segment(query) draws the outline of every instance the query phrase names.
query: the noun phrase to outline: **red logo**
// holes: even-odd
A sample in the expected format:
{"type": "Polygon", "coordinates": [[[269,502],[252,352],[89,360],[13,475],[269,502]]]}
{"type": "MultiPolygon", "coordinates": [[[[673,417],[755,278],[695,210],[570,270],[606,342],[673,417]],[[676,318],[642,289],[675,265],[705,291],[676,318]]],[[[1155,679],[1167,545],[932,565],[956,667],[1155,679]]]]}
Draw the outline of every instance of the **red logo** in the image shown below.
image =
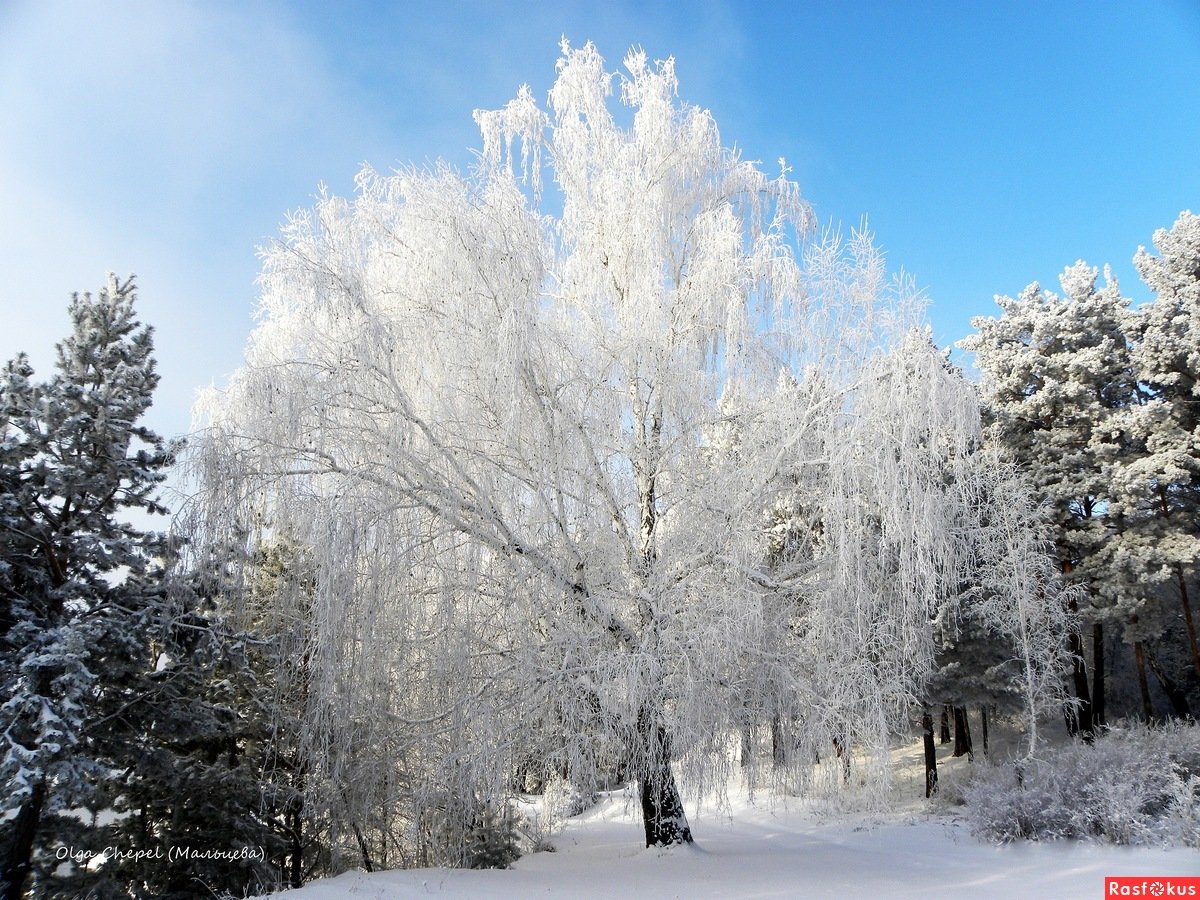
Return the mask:
{"type": "Polygon", "coordinates": [[[1104,898],[1200,898],[1200,876],[1111,876],[1105,878],[1104,898]]]}

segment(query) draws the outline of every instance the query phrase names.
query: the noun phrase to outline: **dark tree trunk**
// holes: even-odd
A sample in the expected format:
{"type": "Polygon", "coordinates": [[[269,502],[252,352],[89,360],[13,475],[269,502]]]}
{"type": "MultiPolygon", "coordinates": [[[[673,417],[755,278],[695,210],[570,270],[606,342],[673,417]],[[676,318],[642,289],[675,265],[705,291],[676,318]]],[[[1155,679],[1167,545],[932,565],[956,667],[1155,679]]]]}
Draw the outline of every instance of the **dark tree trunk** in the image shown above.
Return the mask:
{"type": "Polygon", "coordinates": [[[1159,682],[1170,703],[1174,717],[1181,719],[1191,719],[1190,707],[1185,693],[1179,686],[1163,669],[1155,653],[1147,647],[1146,652],[1146,658],[1150,668],[1159,682]]]}
{"type": "Polygon", "coordinates": [[[357,824],[353,824],[353,830],[359,846],[362,862],[365,869],[369,874],[375,871],[367,842],[357,824]]]}
{"type": "Polygon", "coordinates": [[[966,755],[973,760],[973,750],[966,707],[953,707],[954,727],[954,744],[953,757],[959,757],[966,755]]]}
{"type": "MultiPolygon", "coordinates": [[[[1066,705],[1065,714],[1068,731],[1072,736],[1082,736],[1085,741],[1090,743],[1094,736],[1094,722],[1086,666],[1083,654],[1083,641],[1080,633],[1072,628],[1069,637],[1069,650],[1072,660],[1072,684],[1075,701],[1066,705]]],[[[1073,570],[1072,562],[1064,561],[1061,566],[1063,574],[1070,574],[1073,570]]],[[[1078,605],[1076,600],[1072,599],[1067,607],[1072,614],[1078,614],[1078,605]]]]}
{"type": "Polygon", "coordinates": [[[951,733],[949,721],[949,711],[950,707],[947,705],[943,705],[940,718],[940,725],[939,740],[941,744],[948,744],[951,740],[951,733]]]}
{"type": "Polygon", "coordinates": [[[1186,631],[1188,638],[1192,664],[1196,674],[1200,676],[1200,647],[1198,643],[1186,578],[1181,566],[1176,566],[1177,583],[1179,587],[1181,603],[1184,616],[1186,631]]]}
{"type": "Polygon", "coordinates": [[[689,843],[693,840],[679,793],[670,765],[671,759],[670,739],[665,727],[657,716],[643,708],[638,714],[637,731],[641,743],[640,776],[640,795],[647,847],[689,843]]]}
{"type": "Polygon", "coordinates": [[[925,772],[925,796],[930,799],[936,791],[938,779],[933,720],[930,712],[927,707],[923,712],[922,720],[925,772]]]}
{"type": "Polygon", "coordinates": [[[302,814],[302,808],[300,802],[294,802],[289,809],[287,818],[289,830],[289,857],[285,867],[287,874],[287,887],[298,888],[303,885],[303,859],[304,853],[303,830],[304,820],[302,814]]]}
{"type": "Polygon", "coordinates": [[[1080,737],[1090,744],[1096,731],[1092,717],[1092,696],[1087,687],[1087,667],[1084,661],[1084,644],[1078,634],[1072,634],[1069,641],[1070,655],[1070,679],[1075,696],[1074,701],[1067,703],[1066,713],[1067,719],[1067,730],[1072,737],[1080,737]]]}
{"type": "Polygon", "coordinates": [[[1144,720],[1150,723],[1153,719],[1153,710],[1151,702],[1147,677],[1144,650],[1142,642],[1138,641],[1133,644],[1136,672],[1142,701],[1144,720]]]}
{"type": "Polygon", "coordinates": [[[773,764],[777,767],[785,766],[787,759],[787,750],[786,739],[781,718],[778,714],[772,718],[771,728],[773,764]]]}
{"type": "Polygon", "coordinates": [[[40,779],[34,784],[29,798],[20,808],[12,824],[12,836],[3,863],[3,871],[0,876],[4,891],[3,900],[20,900],[24,895],[24,888],[32,869],[33,850],[46,796],[46,782],[40,779]]]}
{"type": "Polygon", "coordinates": [[[1068,731],[1073,736],[1080,736],[1089,743],[1094,737],[1094,723],[1091,699],[1085,662],[1082,655],[1083,643],[1080,635],[1073,631],[1069,638],[1069,648],[1072,659],[1072,684],[1076,701],[1069,704],[1066,711],[1066,716],[1068,731]]]}
{"type": "Polygon", "coordinates": [[[1092,692],[1092,722],[1094,728],[1102,728],[1106,725],[1105,681],[1106,675],[1103,627],[1101,623],[1094,623],[1092,637],[1093,657],[1092,692]]]}
{"type": "Polygon", "coordinates": [[[985,757],[989,755],[989,727],[988,706],[985,704],[980,707],[981,725],[982,747],[985,757]]]}
{"type": "MultiPolygon", "coordinates": [[[[1176,564],[1175,568],[1176,582],[1178,587],[1192,664],[1196,674],[1200,676],[1200,646],[1198,642],[1186,577],[1182,566],[1176,564]]],[[[1165,518],[1172,518],[1172,513],[1165,485],[1160,484],[1158,490],[1161,514],[1165,518]]]]}

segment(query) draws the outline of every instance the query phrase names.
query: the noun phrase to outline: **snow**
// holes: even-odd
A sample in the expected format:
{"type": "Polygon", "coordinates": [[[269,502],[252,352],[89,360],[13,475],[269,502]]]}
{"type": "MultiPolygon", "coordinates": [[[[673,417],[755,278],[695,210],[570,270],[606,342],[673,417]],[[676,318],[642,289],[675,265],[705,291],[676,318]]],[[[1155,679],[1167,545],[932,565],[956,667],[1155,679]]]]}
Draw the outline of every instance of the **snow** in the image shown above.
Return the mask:
{"type": "MultiPolygon", "coordinates": [[[[270,896],[295,900],[390,900],[413,897],[468,898],[689,898],[712,897],[765,898],[887,898],[968,896],[975,900],[1019,897],[1102,898],[1105,876],[1200,875],[1200,855],[1193,849],[1132,847],[1077,842],[1017,843],[999,846],[976,839],[948,805],[932,808],[919,798],[898,804],[893,813],[836,812],[831,801],[780,800],[763,793],[750,800],[744,792],[730,797],[728,809],[691,816],[696,845],[642,849],[642,830],[634,797],[619,791],[608,795],[596,806],[571,820],[550,840],[556,851],[525,855],[508,870],[413,869],[369,874],[357,871],[270,896]]],[[[919,797],[918,744],[898,753],[896,797],[919,797]]],[[[961,779],[968,762],[939,759],[944,785],[961,779]]]]}
{"type": "Polygon", "coordinates": [[[951,896],[1011,898],[1035,888],[1039,897],[1100,898],[1106,875],[1200,875],[1200,856],[1193,850],[1133,848],[1068,843],[995,846],[979,842],[949,816],[911,817],[878,823],[820,822],[807,810],[782,811],[742,802],[724,822],[708,816],[693,821],[699,835],[697,845],[667,849],[639,849],[640,824],[619,798],[609,798],[599,809],[578,818],[554,841],[558,852],[526,855],[509,870],[420,869],[374,873],[352,872],[279,895],[291,900],[327,900],[350,897],[366,900],[434,896],[446,898],[607,897],[811,897],[880,898],[951,896]]]}

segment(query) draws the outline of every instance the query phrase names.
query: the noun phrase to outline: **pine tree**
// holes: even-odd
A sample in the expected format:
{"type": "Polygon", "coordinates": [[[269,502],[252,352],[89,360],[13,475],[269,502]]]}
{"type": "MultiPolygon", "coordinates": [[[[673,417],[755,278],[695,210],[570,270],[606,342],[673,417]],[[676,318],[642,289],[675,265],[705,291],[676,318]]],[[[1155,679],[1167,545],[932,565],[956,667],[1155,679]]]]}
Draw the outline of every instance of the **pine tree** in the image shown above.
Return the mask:
{"type": "MultiPolygon", "coordinates": [[[[1162,582],[1175,596],[1193,672],[1200,677],[1200,645],[1195,610],[1196,559],[1200,558],[1200,368],[1200,216],[1184,210],[1170,230],[1161,229],[1154,234],[1157,257],[1141,247],[1134,260],[1142,279],[1157,294],[1154,302],[1140,309],[1134,320],[1133,362],[1146,401],[1131,416],[1130,429],[1144,448],[1140,458],[1126,468],[1121,482],[1131,514],[1141,520],[1141,537],[1134,563],[1150,578],[1162,582]]],[[[1169,624],[1160,620],[1151,631],[1160,633],[1169,624]]]]}
{"type": "Polygon", "coordinates": [[[152,650],[151,664],[135,681],[134,697],[127,705],[119,739],[111,741],[111,766],[117,776],[104,782],[97,793],[116,818],[103,832],[105,845],[124,848],[128,854],[113,859],[85,880],[92,893],[106,890],[115,896],[193,898],[260,893],[283,882],[284,839],[277,833],[292,793],[277,789],[272,758],[271,684],[260,681],[254,662],[266,642],[254,633],[237,630],[235,620],[214,603],[212,571],[171,572],[162,611],[147,634],[152,650]]]}
{"type": "Polygon", "coordinates": [[[149,407],[157,381],[150,328],[139,324],[134,312],[134,284],[112,277],[99,295],[75,295],[69,309],[74,332],[58,346],[56,374],[38,385],[25,357],[7,365],[0,391],[0,550],[0,697],[0,778],[5,782],[3,844],[0,872],[5,900],[21,898],[32,875],[36,893],[48,896],[56,877],[53,843],[79,833],[85,824],[75,810],[95,808],[97,785],[110,775],[108,739],[119,726],[136,676],[148,666],[148,647],[142,638],[161,594],[159,570],[160,539],[123,520],[128,511],[165,512],[153,495],[172,459],[172,450],[139,421],[149,407]]]}
{"type": "Polygon", "coordinates": [[[308,550],[295,541],[277,537],[259,544],[249,561],[250,571],[248,602],[241,614],[257,638],[249,645],[249,658],[256,677],[255,707],[261,711],[264,730],[261,761],[264,796],[275,813],[270,820],[277,840],[282,844],[278,859],[280,884],[299,888],[311,874],[327,867],[327,822],[307,804],[308,761],[301,744],[302,722],[307,713],[312,691],[311,609],[315,593],[315,574],[308,550]]]}
{"type": "MultiPolygon", "coordinates": [[[[1060,278],[1064,294],[1060,297],[1032,283],[1018,298],[996,297],[1002,316],[972,320],[977,333],[961,343],[975,354],[991,440],[1019,465],[1037,493],[1051,503],[1056,527],[1056,549],[1064,576],[1088,589],[1080,612],[1092,630],[1093,648],[1103,648],[1103,623],[1111,621],[1123,630],[1136,616],[1142,597],[1131,591],[1118,562],[1125,532],[1114,512],[1114,480],[1128,456],[1129,440],[1122,427],[1123,417],[1135,400],[1135,384],[1125,328],[1129,303],[1107,271],[1105,286],[1097,288],[1097,270],[1080,262],[1066,269],[1060,278]]],[[[1078,704],[1067,709],[1070,730],[1089,735],[1094,727],[1093,700],[1102,707],[1103,671],[1096,667],[1093,684],[1088,685],[1081,634],[1072,636],[1073,682],[1078,704]]],[[[1093,651],[1094,664],[1103,660],[1103,653],[1093,651]]]]}

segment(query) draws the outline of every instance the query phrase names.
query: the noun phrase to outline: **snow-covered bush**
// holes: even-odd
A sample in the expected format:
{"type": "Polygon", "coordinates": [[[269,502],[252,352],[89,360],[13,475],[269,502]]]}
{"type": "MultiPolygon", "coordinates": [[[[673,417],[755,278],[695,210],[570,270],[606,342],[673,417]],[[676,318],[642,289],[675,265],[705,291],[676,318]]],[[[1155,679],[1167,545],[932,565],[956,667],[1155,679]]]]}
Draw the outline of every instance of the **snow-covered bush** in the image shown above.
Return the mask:
{"type": "Polygon", "coordinates": [[[507,868],[521,856],[518,841],[519,835],[513,814],[507,809],[497,809],[490,804],[463,802],[459,797],[447,796],[441,805],[426,811],[426,835],[431,859],[435,864],[461,868],[507,868]]]}
{"type": "Polygon", "coordinates": [[[599,797],[598,793],[590,790],[586,791],[564,778],[556,776],[547,781],[543,794],[543,806],[547,815],[557,823],[567,818],[576,817],[597,804],[599,797]]]}
{"type": "Polygon", "coordinates": [[[1133,726],[1108,730],[1091,744],[1075,742],[1017,762],[983,769],[966,792],[968,817],[976,834],[1002,843],[1018,839],[1048,840],[1061,838],[1090,839],[1121,844],[1178,844],[1200,847],[1200,730],[1194,724],[1176,724],[1163,727],[1133,726]]]}
{"type": "Polygon", "coordinates": [[[527,852],[554,852],[556,848],[552,839],[554,834],[559,831],[567,819],[580,815],[597,804],[601,796],[594,790],[585,790],[555,772],[542,786],[540,801],[527,798],[511,803],[510,808],[514,812],[515,829],[522,839],[527,852]]]}
{"type": "Polygon", "coordinates": [[[517,843],[517,832],[510,814],[487,811],[468,835],[465,864],[469,868],[507,868],[521,856],[517,843]]]}

